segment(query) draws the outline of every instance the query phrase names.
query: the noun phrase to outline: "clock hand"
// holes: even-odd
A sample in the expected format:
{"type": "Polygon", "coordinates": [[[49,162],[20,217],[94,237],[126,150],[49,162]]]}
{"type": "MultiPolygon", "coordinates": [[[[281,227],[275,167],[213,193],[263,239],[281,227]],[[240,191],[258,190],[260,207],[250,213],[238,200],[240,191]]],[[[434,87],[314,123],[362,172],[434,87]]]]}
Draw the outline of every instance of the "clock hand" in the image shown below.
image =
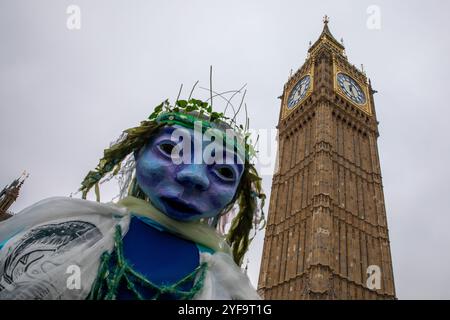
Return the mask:
{"type": "Polygon", "coordinates": [[[347,81],[344,82],[344,86],[346,90],[346,91],[351,92],[350,89],[351,91],[351,84],[347,81]]]}

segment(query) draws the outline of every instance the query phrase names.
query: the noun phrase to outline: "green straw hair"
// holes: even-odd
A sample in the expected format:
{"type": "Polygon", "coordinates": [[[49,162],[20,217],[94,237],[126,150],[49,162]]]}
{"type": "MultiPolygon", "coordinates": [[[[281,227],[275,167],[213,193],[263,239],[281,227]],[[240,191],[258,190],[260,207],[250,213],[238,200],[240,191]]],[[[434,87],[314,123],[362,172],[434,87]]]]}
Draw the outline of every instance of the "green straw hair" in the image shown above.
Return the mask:
{"type": "Polygon", "coordinates": [[[141,122],[140,126],[128,129],[124,131],[124,139],[114,144],[109,148],[104,150],[104,155],[94,171],[90,171],[82,181],[80,190],[82,193],[82,198],[86,199],[87,194],[94,185],[96,189],[97,202],[99,201],[98,184],[105,175],[114,170],[113,174],[115,174],[119,171],[121,163],[127,156],[135,151],[139,150],[147,143],[149,138],[154,134],[156,130],[162,126],[154,121],[145,120],[141,122]]]}
{"type": "Polygon", "coordinates": [[[227,240],[231,247],[232,248],[233,258],[237,265],[241,266],[245,255],[251,242],[250,233],[253,227],[259,227],[257,226],[262,220],[264,223],[264,216],[263,209],[266,196],[262,191],[261,183],[261,179],[258,175],[256,170],[253,165],[247,163],[237,191],[237,198],[239,209],[238,213],[232,221],[231,226],[227,234],[227,240]],[[261,212],[261,221],[254,221],[259,209],[261,212]]]}

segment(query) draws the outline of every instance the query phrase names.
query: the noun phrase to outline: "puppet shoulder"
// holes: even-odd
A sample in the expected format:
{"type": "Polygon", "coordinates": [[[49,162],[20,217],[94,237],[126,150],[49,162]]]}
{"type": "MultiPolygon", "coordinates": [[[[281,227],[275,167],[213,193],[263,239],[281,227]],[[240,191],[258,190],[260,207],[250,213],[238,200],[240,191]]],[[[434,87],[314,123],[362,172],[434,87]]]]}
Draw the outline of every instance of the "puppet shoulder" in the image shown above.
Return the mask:
{"type": "Polygon", "coordinates": [[[202,300],[257,300],[261,299],[247,276],[235,263],[233,259],[229,254],[218,252],[212,254],[205,252],[201,254],[201,262],[207,262],[207,271],[204,280],[204,284],[202,289],[195,297],[195,299],[202,300]]]}

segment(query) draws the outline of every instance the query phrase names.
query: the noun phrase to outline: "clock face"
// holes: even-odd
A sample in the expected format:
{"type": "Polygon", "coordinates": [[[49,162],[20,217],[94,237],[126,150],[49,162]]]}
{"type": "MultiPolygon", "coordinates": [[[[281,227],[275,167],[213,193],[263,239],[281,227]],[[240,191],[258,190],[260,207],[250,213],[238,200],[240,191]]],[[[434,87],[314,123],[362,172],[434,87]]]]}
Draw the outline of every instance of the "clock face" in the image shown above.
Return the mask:
{"type": "Polygon", "coordinates": [[[366,103],[366,97],[362,89],[356,81],[347,75],[340,72],[337,76],[337,80],[340,87],[347,97],[349,98],[354,102],[358,104],[362,105],[366,103]]]}
{"type": "Polygon", "coordinates": [[[290,110],[291,109],[297,105],[305,96],[310,86],[311,80],[311,76],[307,75],[305,76],[299,80],[290,93],[287,102],[287,106],[290,110]]]}

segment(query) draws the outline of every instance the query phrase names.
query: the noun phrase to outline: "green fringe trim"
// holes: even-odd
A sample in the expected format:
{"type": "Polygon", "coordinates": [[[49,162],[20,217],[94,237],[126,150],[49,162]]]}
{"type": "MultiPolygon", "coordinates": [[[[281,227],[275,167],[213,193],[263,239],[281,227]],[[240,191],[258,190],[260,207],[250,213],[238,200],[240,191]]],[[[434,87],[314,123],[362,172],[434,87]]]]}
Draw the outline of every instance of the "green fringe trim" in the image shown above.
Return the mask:
{"type": "Polygon", "coordinates": [[[125,259],[123,252],[123,247],[121,227],[117,225],[115,235],[115,247],[112,253],[104,252],[101,257],[101,261],[96,279],[93,285],[90,293],[87,299],[92,300],[116,300],[120,286],[124,284],[132,293],[136,299],[141,300],[149,299],[150,300],[158,300],[164,294],[171,294],[182,300],[191,300],[200,290],[203,287],[207,268],[207,263],[200,264],[194,271],[172,285],[157,285],[152,282],[133,268],[125,259]],[[148,298],[144,297],[140,291],[136,288],[136,283],[145,288],[153,290],[156,292],[152,297],[148,298]],[[179,287],[184,284],[192,281],[196,281],[189,291],[180,290],[179,287]],[[116,263],[110,263],[114,257],[116,263]]]}
{"type": "MultiPolygon", "coordinates": [[[[227,240],[232,248],[233,258],[237,265],[241,266],[245,255],[253,238],[250,238],[250,232],[254,225],[255,212],[258,210],[258,198],[261,202],[259,205],[261,212],[261,217],[263,224],[260,229],[264,228],[265,224],[264,212],[262,211],[264,204],[266,195],[262,192],[261,179],[258,175],[254,166],[247,163],[246,168],[240,182],[237,193],[237,200],[239,205],[239,209],[238,213],[232,222],[230,229],[227,234],[227,240]]],[[[256,225],[260,223],[257,221],[256,225]]]]}

